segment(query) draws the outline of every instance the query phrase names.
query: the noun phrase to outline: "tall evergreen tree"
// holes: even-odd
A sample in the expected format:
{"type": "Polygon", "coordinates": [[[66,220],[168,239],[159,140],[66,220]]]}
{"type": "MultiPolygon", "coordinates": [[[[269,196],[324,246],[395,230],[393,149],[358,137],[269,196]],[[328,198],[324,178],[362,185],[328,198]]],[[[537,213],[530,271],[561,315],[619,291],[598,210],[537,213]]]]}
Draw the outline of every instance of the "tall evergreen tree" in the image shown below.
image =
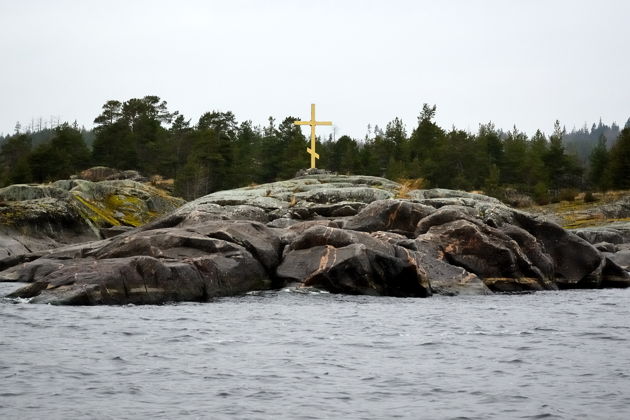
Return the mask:
{"type": "Polygon", "coordinates": [[[131,142],[130,129],[126,121],[122,119],[122,103],[115,100],[110,100],[103,105],[101,114],[95,118],[94,122],[96,126],[94,130],[95,137],[92,149],[92,153],[93,161],[98,165],[102,165],[122,169],[133,169],[137,168],[138,161],[134,146],[131,142]]]}
{"type": "Polygon", "coordinates": [[[529,143],[527,153],[525,159],[526,163],[524,177],[526,185],[526,190],[530,192],[533,191],[535,186],[538,186],[538,189],[547,191],[549,187],[549,179],[544,158],[547,156],[549,148],[549,143],[545,135],[538,129],[529,143]]]}
{"type": "Polygon", "coordinates": [[[278,128],[278,135],[282,150],[281,153],[283,163],[278,174],[279,178],[283,179],[292,178],[298,170],[309,167],[309,155],[306,155],[307,141],[301,130],[300,126],[295,125],[294,122],[300,119],[293,117],[286,117],[278,128]]]}
{"type": "Polygon", "coordinates": [[[607,141],[606,137],[602,134],[599,139],[598,145],[593,150],[590,155],[590,164],[589,179],[593,186],[594,186],[601,191],[605,191],[610,187],[609,170],[608,172],[609,154],[606,145],[607,141]]]}
{"type": "Polygon", "coordinates": [[[417,164],[410,167],[409,172],[409,176],[416,178],[424,177],[434,184],[436,168],[440,164],[434,160],[434,153],[436,148],[444,137],[445,133],[433,120],[436,113],[436,105],[430,106],[425,103],[418,118],[418,125],[413,131],[409,140],[409,150],[408,159],[417,164]]]}
{"type": "Polygon", "coordinates": [[[560,187],[564,185],[563,182],[564,175],[566,171],[566,162],[565,151],[562,140],[566,130],[562,129],[558,120],[555,121],[553,134],[549,137],[549,148],[544,158],[545,164],[547,170],[550,187],[556,191],[560,189],[560,187]]]}
{"type": "Polygon", "coordinates": [[[167,103],[156,96],[146,96],[142,98],[133,98],[122,103],[112,100],[105,103],[102,113],[94,121],[97,126],[95,130],[96,136],[93,147],[93,156],[96,163],[123,169],[137,169],[147,174],[154,174],[160,172],[168,172],[171,165],[169,158],[165,156],[169,150],[168,143],[169,137],[166,129],[162,124],[170,124],[176,113],[168,112],[167,103]]]}
{"type": "Polygon", "coordinates": [[[621,189],[626,189],[630,188],[630,126],[622,130],[615,144],[610,151],[610,174],[613,187],[621,189]]]}
{"type": "Polygon", "coordinates": [[[64,123],[55,129],[56,136],[48,143],[41,144],[30,154],[29,161],[33,178],[36,182],[50,181],[58,179],[67,179],[71,175],[76,173],[91,166],[91,156],[89,150],[84,142],[80,131],[64,123]]]}
{"type": "Polygon", "coordinates": [[[32,139],[30,135],[26,134],[16,134],[5,139],[0,147],[0,186],[18,183],[30,182],[31,178],[31,172],[28,159],[32,148],[32,139]]]}
{"type": "Polygon", "coordinates": [[[526,157],[529,144],[528,143],[527,135],[514,127],[507,135],[503,142],[503,159],[500,171],[502,184],[520,188],[524,187],[524,182],[523,175],[526,171],[527,162],[526,157]]]}

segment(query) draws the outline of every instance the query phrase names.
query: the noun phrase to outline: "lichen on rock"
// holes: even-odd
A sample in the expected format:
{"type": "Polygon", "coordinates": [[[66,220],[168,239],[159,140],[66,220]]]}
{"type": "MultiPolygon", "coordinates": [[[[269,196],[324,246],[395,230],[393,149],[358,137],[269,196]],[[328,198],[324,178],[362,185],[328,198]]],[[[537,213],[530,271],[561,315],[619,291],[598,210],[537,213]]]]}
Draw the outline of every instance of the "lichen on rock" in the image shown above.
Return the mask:
{"type": "Polygon", "coordinates": [[[630,279],[627,269],[614,261],[626,262],[621,253],[616,260],[608,250],[619,251],[624,244],[596,245],[544,218],[510,208],[493,198],[477,194],[441,189],[406,191],[407,198],[394,198],[401,185],[379,177],[348,176],[325,173],[306,173],[298,178],[209,194],[151,221],[154,211],[176,205],[175,201],[132,181],[106,181],[99,183],[77,180],[68,192],[80,204],[74,209],[83,215],[81,219],[94,225],[126,225],[119,236],[44,252],[26,253],[22,258],[0,256],[0,280],[30,283],[11,295],[42,303],[87,304],[160,303],[179,300],[206,301],[213,297],[233,295],[255,290],[292,286],[322,289],[335,293],[422,297],[434,295],[480,294],[592,287],[629,287],[630,279]],[[136,229],[132,226],[149,221],[136,229]]]}
{"type": "Polygon", "coordinates": [[[102,238],[100,230],[116,226],[127,226],[136,227],[149,222],[164,214],[171,212],[184,203],[181,199],[173,197],[153,186],[129,180],[93,182],[79,179],[70,179],[43,185],[13,185],[0,189],[0,239],[15,246],[8,247],[3,254],[10,255],[52,248],[57,246],[102,238]]]}

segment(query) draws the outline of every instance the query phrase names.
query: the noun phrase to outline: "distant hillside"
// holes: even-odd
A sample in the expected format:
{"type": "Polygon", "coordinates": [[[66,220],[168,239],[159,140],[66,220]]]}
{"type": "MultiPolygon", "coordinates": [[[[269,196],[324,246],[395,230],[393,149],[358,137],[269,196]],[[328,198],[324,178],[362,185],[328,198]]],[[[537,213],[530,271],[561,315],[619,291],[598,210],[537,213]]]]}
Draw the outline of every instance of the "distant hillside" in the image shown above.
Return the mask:
{"type": "MultiPolygon", "coordinates": [[[[608,150],[614,145],[621,130],[621,128],[614,122],[609,126],[602,123],[601,118],[598,124],[593,123],[590,129],[586,125],[578,130],[574,129],[563,137],[563,142],[566,148],[567,152],[576,155],[582,163],[588,165],[589,161],[589,157],[592,151],[597,144],[601,136],[605,137],[608,150]]],[[[624,126],[630,127],[630,117],[624,126]]]]}
{"type": "MultiPolygon", "coordinates": [[[[40,130],[32,132],[28,131],[24,133],[31,135],[32,141],[32,147],[36,147],[41,144],[45,143],[51,140],[55,135],[55,130],[50,128],[45,128],[40,130]]],[[[95,136],[92,130],[88,130],[83,127],[79,130],[86,145],[91,149],[94,141],[95,136]]],[[[12,135],[8,134],[4,136],[0,136],[0,146],[12,135]]]]}

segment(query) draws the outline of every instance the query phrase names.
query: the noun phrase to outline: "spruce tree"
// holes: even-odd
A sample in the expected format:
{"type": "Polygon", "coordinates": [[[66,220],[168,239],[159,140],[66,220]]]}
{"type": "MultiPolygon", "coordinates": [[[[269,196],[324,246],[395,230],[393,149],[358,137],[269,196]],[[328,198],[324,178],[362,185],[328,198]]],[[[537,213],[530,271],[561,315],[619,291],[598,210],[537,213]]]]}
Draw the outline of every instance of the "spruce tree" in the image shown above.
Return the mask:
{"type": "Polygon", "coordinates": [[[624,128],[621,132],[615,144],[610,151],[610,174],[613,187],[621,189],[626,189],[630,188],[630,128],[624,128]]]}
{"type": "Polygon", "coordinates": [[[610,180],[609,178],[610,174],[608,170],[609,154],[606,145],[607,141],[606,137],[602,134],[599,139],[597,146],[592,151],[590,155],[590,164],[589,179],[592,185],[601,191],[606,191],[610,185],[610,180]]]}

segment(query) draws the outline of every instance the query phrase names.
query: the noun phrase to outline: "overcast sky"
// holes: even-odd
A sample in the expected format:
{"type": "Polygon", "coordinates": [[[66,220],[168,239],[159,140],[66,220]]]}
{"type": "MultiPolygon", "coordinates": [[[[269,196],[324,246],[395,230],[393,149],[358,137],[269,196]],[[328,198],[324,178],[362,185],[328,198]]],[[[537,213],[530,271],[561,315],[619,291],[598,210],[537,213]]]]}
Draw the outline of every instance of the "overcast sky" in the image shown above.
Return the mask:
{"type": "MultiPolygon", "coordinates": [[[[311,102],[317,103],[318,119],[333,121],[337,134],[364,138],[368,124],[383,126],[395,117],[400,117],[411,132],[423,103],[437,104],[437,123],[473,131],[489,120],[505,130],[515,125],[531,134],[537,127],[549,133],[556,118],[569,129],[599,120],[624,124],[630,115],[630,0],[426,1],[271,1],[97,1],[0,0],[0,133],[12,133],[17,120],[25,126],[38,117],[75,121],[90,128],[106,100],[158,95],[194,123],[202,113],[210,110],[233,111],[239,121],[249,120],[264,125],[270,115],[280,120],[288,116],[308,118],[311,102]]],[[[326,136],[333,128],[323,127],[318,132],[326,136]]]]}

